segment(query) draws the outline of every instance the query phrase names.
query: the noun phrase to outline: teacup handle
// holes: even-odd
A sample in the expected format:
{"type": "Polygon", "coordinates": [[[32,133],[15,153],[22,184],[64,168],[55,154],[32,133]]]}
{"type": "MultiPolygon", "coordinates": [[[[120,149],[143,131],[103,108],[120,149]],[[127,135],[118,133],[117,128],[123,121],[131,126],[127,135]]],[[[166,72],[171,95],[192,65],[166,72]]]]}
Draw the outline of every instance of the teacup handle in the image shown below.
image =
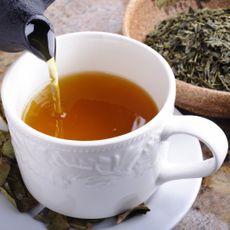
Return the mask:
{"type": "Polygon", "coordinates": [[[167,181],[180,179],[204,177],[209,175],[216,171],[222,164],[227,154],[228,148],[228,142],[226,137],[223,131],[213,122],[207,119],[201,117],[193,116],[172,116],[167,122],[161,136],[163,146],[165,141],[166,142],[169,137],[175,134],[187,134],[196,137],[201,141],[212,151],[213,157],[203,161],[184,165],[177,164],[173,164],[169,162],[162,163],[162,165],[158,180],[161,183],[167,182],[167,181]]]}

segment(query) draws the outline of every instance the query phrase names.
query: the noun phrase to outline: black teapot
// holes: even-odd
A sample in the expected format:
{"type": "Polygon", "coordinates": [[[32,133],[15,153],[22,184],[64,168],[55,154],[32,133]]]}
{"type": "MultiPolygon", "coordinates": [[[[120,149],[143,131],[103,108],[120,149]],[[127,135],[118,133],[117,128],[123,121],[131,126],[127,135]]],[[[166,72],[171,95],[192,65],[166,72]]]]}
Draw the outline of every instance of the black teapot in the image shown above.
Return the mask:
{"type": "Polygon", "coordinates": [[[55,0],[0,0],[0,50],[8,52],[16,52],[24,50],[29,50],[38,57],[47,62],[50,58],[55,57],[56,41],[54,32],[53,27],[47,18],[43,14],[44,10],[55,0]]]}

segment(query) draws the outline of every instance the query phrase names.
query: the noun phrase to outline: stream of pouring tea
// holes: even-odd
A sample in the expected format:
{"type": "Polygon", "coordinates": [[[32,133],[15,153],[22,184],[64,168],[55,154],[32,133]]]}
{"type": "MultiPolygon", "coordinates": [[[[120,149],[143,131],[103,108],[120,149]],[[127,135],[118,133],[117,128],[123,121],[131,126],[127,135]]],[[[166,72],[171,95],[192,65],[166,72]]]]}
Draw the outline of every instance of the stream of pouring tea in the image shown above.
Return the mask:
{"type": "Polygon", "coordinates": [[[61,102],[60,91],[58,77],[57,65],[55,60],[56,59],[52,58],[48,61],[47,62],[49,71],[50,83],[50,88],[54,106],[54,110],[56,119],[56,124],[55,137],[60,137],[62,134],[62,122],[65,115],[66,114],[62,111],[61,102]]]}
{"type": "Polygon", "coordinates": [[[59,88],[57,67],[55,59],[56,53],[56,37],[54,31],[46,21],[38,19],[32,19],[26,26],[25,31],[25,35],[29,45],[29,49],[38,57],[47,62],[48,67],[49,71],[50,81],[50,88],[52,96],[54,107],[54,115],[56,119],[56,132],[55,136],[60,137],[62,130],[62,122],[64,115],[61,106],[60,90],[59,88]]]}
{"type": "Polygon", "coordinates": [[[62,115],[61,100],[60,96],[60,92],[58,80],[58,75],[56,62],[54,58],[52,58],[47,62],[48,66],[50,79],[50,86],[53,102],[54,100],[54,109],[57,115],[62,115]]]}

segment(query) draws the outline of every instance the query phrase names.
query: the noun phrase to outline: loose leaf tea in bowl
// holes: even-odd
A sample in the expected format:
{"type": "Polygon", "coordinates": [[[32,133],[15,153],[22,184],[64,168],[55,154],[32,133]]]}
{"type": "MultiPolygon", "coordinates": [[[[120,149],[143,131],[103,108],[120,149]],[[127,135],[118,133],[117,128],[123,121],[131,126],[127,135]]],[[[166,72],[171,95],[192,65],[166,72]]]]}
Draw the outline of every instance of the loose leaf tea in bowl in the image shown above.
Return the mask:
{"type": "MultiPolygon", "coordinates": [[[[230,118],[230,94],[227,88],[229,88],[229,33],[228,32],[225,39],[223,33],[227,25],[227,33],[229,30],[229,16],[230,0],[144,0],[130,0],[125,13],[123,24],[123,34],[139,41],[144,42],[148,34],[154,33],[154,31],[162,21],[166,20],[167,22],[177,17],[182,13],[183,15],[189,13],[189,8],[193,8],[194,14],[199,11],[198,8],[208,8],[200,12],[206,12],[210,10],[217,11],[225,9],[226,15],[220,18],[227,21],[226,23],[218,24],[217,27],[213,26],[214,19],[208,15],[198,27],[210,25],[212,26],[208,26],[208,30],[214,31],[214,28],[221,27],[220,34],[218,34],[219,30],[216,29],[216,34],[225,40],[222,43],[216,42],[216,38],[205,40],[205,44],[209,46],[206,51],[203,46],[198,49],[191,49],[191,54],[180,53],[176,55],[182,55],[185,60],[181,60],[182,62],[186,60],[196,52],[198,56],[201,54],[201,50],[207,52],[213,52],[214,60],[216,59],[216,55],[221,57],[214,65],[210,64],[206,66],[205,60],[201,63],[199,63],[199,59],[194,58],[188,65],[190,69],[185,77],[190,81],[193,81],[194,85],[178,78],[176,81],[177,90],[176,97],[176,106],[190,112],[211,117],[230,118]],[[204,76],[205,80],[204,86],[197,85],[204,80],[199,78],[202,74],[202,69],[204,65],[206,69],[203,72],[207,71],[204,76]],[[191,68],[195,67],[201,65],[201,69],[195,69],[199,73],[197,74],[191,72],[191,68]],[[223,72],[218,72],[220,64],[223,72]],[[207,82],[207,76],[211,76],[207,82]],[[223,43],[228,45],[223,47],[223,43]],[[225,79],[223,82],[223,73],[225,79]],[[228,51],[223,53],[227,48],[228,51]],[[212,86],[209,88],[205,85],[212,86]],[[192,75],[194,78],[190,79],[192,75]]],[[[204,33],[201,29],[197,31],[198,35],[190,31],[192,27],[186,29],[186,23],[181,23],[180,27],[184,27],[177,33],[187,33],[185,37],[192,36],[198,36],[200,32],[204,33]]],[[[168,53],[175,55],[175,50],[181,52],[180,47],[186,45],[182,43],[179,47],[175,48],[179,39],[174,35],[173,39],[177,39],[173,45],[169,43],[166,45],[174,47],[168,53]]],[[[157,47],[162,42],[162,46],[167,42],[159,36],[159,38],[156,42],[157,47]]],[[[179,63],[178,69],[184,68],[185,63],[179,63]]],[[[208,56],[207,61],[213,63],[212,57],[208,56]]],[[[193,45],[198,44],[190,39],[189,43],[193,45]]],[[[171,26],[166,33],[170,34],[171,30],[171,26]]],[[[174,64],[178,61],[170,58],[174,64]]],[[[182,74],[179,69],[179,74],[182,74]]]]}
{"type": "Polygon", "coordinates": [[[194,10],[190,8],[189,12],[180,14],[177,17],[162,21],[152,32],[148,34],[144,42],[164,56],[172,68],[176,78],[195,85],[212,89],[222,90],[230,92],[230,21],[230,9],[210,9],[194,10]]]}

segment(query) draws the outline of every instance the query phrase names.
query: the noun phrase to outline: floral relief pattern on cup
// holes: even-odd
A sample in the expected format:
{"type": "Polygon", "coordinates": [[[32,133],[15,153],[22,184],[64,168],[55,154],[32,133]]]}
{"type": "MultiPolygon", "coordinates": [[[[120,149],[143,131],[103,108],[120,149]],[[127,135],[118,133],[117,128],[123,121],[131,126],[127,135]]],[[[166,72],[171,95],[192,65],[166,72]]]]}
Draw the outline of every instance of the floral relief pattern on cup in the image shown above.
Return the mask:
{"type": "Polygon", "coordinates": [[[67,149],[63,150],[60,148],[53,148],[47,145],[41,145],[31,137],[27,137],[17,129],[11,130],[13,144],[17,150],[18,154],[17,153],[19,164],[24,164],[35,175],[49,181],[54,184],[61,187],[72,184],[77,180],[84,180],[86,185],[96,185],[101,184],[105,185],[110,184],[123,177],[131,175],[135,177],[141,175],[152,168],[156,155],[152,149],[155,143],[159,142],[159,134],[150,135],[146,142],[145,138],[140,142],[134,142],[130,145],[115,149],[108,149],[108,153],[103,151],[96,156],[92,157],[93,152],[85,153],[77,152],[72,148],[68,150],[67,149]],[[37,165],[43,166],[45,161],[45,165],[41,173],[37,165]],[[36,149],[39,156],[34,153],[34,149],[36,149]],[[57,170],[49,170],[51,166],[57,170]],[[64,157],[68,154],[68,158],[64,157]]]}

